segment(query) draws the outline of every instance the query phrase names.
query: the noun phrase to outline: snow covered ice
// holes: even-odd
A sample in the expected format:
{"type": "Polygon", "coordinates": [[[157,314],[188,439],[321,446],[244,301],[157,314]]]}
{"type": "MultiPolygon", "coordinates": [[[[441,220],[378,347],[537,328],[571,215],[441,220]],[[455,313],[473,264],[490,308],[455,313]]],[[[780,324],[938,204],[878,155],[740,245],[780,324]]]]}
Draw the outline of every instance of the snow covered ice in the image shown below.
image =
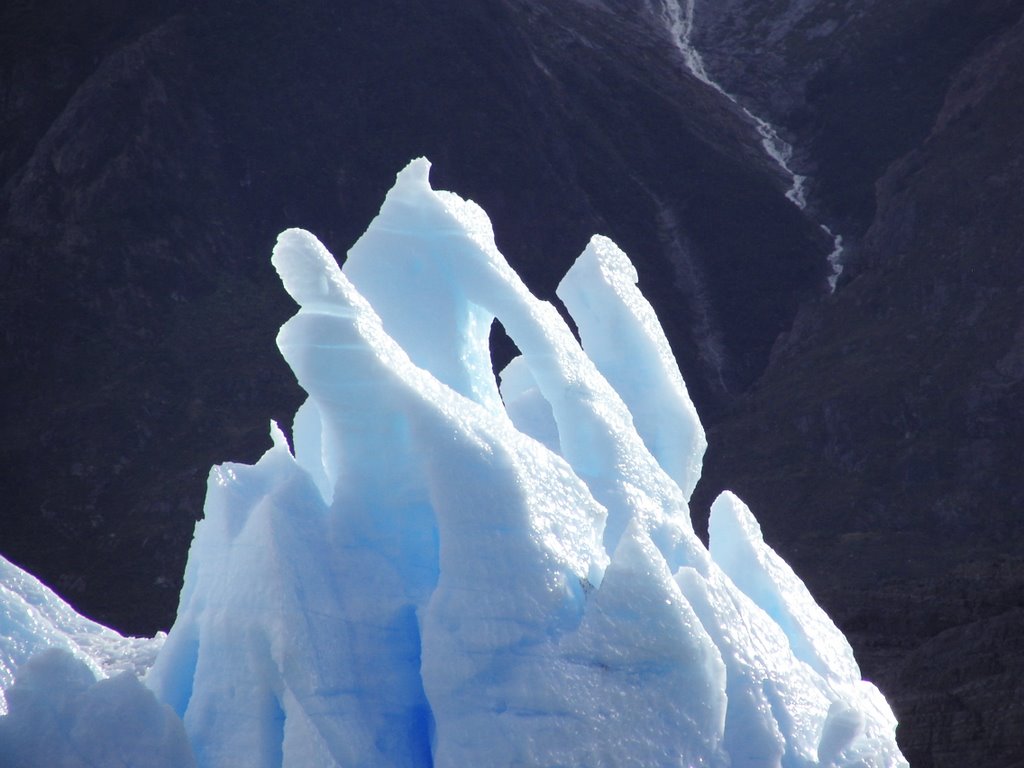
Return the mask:
{"type": "Polygon", "coordinates": [[[788,566],[764,542],[754,517],[738,498],[724,493],[712,508],[710,550],[693,535],[687,502],[699,475],[706,439],[666,340],[626,255],[608,239],[595,236],[557,291],[578,328],[582,347],[554,306],[534,297],[496,249],[489,219],[475,203],[430,188],[428,162],[420,158],[401,171],[379,214],[340,266],[308,231],[287,230],[274,248],[273,263],[299,310],[281,329],[277,344],[309,397],[286,432],[271,424],[272,447],[255,466],[224,464],[211,471],[204,519],[196,527],[175,624],[164,641],[132,642],[79,618],[41,585],[5,563],[0,621],[0,670],[11,712],[0,720],[0,765],[99,765],[96,757],[148,746],[145,765],[252,766],[784,766],[906,766],[894,740],[895,719],[876,687],[862,680],[849,645],[788,566]],[[488,336],[497,318],[522,352],[495,381],[488,336]],[[134,706],[130,744],[113,747],[115,728],[81,726],[86,710],[99,719],[134,706]],[[145,648],[158,649],[142,688],[130,674],[108,679],[117,666],[146,668],[145,648]],[[42,738],[56,732],[78,734],[76,740],[42,738]]]}
{"type": "Polygon", "coordinates": [[[138,768],[187,768],[195,763],[180,719],[139,682],[139,677],[151,664],[162,643],[163,634],[151,639],[126,638],[81,616],[36,579],[0,557],[0,685],[5,689],[0,699],[0,767],[59,766],[65,768],[128,765],[138,768]]]}

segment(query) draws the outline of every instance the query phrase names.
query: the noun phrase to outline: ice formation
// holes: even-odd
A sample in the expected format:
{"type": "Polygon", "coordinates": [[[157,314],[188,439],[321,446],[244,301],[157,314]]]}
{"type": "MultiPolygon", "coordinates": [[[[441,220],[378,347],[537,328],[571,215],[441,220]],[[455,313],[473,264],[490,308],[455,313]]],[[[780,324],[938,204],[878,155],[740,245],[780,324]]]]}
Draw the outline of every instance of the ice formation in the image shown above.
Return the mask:
{"type": "Polygon", "coordinates": [[[16,669],[43,650],[56,648],[78,660],[96,678],[105,678],[123,672],[141,675],[151,666],[164,638],[163,632],[153,639],[125,638],[112,630],[81,616],[36,578],[0,557],[0,715],[8,713],[4,692],[14,682],[16,669]]]}
{"type": "MultiPolygon", "coordinates": [[[[582,347],[552,304],[534,298],[497,250],[489,221],[478,205],[429,186],[429,164],[421,158],[401,171],[377,218],[349,253],[343,270],[311,233],[292,229],[280,235],[272,261],[300,311],[281,328],[277,343],[309,398],[295,416],[290,439],[272,423],[273,446],[255,466],[224,464],[210,474],[205,517],[196,527],[176,620],[144,682],[167,710],[140,705],[137,740],[152,745],[152,765],[180,746],[173,723],[182,724],[199,768],[230,766],[785,766],[902,766],[892,713],[874,686],[862,681],[849,645],[786,564],[765,545],[750,510],[729,493],[712,510],[710,551],[693,534],[686,502],[699,474],[706,439],[669,348],[627,257],[608,239],[595,236],[557,290],[578,328],[582,347]],[[494,381],[488,339],[497,318],[522,352],[494,381]]],[[[23,652],[0,646],[12,665],[42,646],[59,645],[93,665],[90,671],[66,655],[36,657],[18,672],[8,717],[0,720],[0,756],[23,690],[41,677],[72,680],[78,697],[106,673],[80,646],[77,619],[67,617],[23,652]]],[[[7,626],[20,626],[25,608],[7,597],[7,626]]]]}
{"type": "Polygon", "coordinates": [[[151,665],[163,641],[163,634],[151,639],[126,638],[81,616],[35,578],[0,557],[0,690],[0,768],[115,766],[128,765],[138,768],[187,768],[193,764],[190,747],[180,719],[139,682],[139,678],[151,665]]]}

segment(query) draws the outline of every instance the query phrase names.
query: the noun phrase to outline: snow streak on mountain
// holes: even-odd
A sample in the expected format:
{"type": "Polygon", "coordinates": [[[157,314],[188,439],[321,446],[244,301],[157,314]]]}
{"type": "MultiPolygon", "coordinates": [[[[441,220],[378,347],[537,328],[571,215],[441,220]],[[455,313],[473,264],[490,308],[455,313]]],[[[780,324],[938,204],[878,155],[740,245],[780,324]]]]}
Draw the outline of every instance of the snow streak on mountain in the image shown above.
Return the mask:
{"type": "MultiPolygon", "coordinates": [[[[695,0],[662,0],[661,19],[690,73],[729,100],[753,123],[760,137],[763,148],[790,181],[790,187],[785,196],[802,210],[806,210],[807,204],[805,184],[806,176],[796,173],[790,166],[793,156],[793,147],[780,137],[776,128],[741,104],[708,74],[700,52],[691,44],[694,21],[695,0]]],[[[833,269],[828,283],[833,290],[842,271],[843,237],[835,234],[826,225],[821,225],[822,230],[833,240],[834,249],[826,258],[833,269]]]]}

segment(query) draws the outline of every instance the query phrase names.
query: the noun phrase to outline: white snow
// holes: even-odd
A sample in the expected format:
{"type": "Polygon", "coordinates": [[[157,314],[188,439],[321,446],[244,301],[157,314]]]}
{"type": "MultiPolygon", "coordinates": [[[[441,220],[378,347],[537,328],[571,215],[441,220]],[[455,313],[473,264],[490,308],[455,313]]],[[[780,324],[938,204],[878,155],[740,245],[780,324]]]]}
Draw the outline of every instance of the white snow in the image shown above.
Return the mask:
{"type": "Polygon", "coordinates": [[[806,176],[795,173],[789,165],[793,156],[793,147],[780,137],[775,127],[740,104],[736,98],[710,77],[705,67],[702,56],[692,43],[692,36],[694,20],[694,0],[663,0],[662,15],[663,21],[673,43],[677,47],[685,65],[693,76],[719,93],[735,105],[754,125],[761,139],[762,147],[789,179],[791,185],[786,194],[787,198],[800,209],[805,209],[807,204],[805,186],[806,176]]]}
{"type": "Polygon", "coordinates": [[[283,284],[300,308],[279,333],[278,346],[309,396],[295,416],[291,439],[271,423],[272,447],[256,465],[224,464],[211,471],[204,519],[196,526],[176,622],[141,686],[133,675],[104,679],[118,659],[144,673],[139,645],[83,619],[12,565],[3,571],[1,630],[16,640],[0,646],[0,667],[11,713],[0,720],[0,755],[55,755],[47,764],[119,764],[109,756],[147,754],[132,765],[263,766],[784,766],[906,766],[894,740],[895,719],[879,693],[861,678],[848,644],[785,562],[765,545],[754,517],[734,495],[722,495],[712,512],[710,553],[693,534],[686,501],[699,476],[705,436],[665,338],[626,255],[606,238],[594,238],[557,290],[580,330],[582,348],[553,306],[534,297],[498,252],[486,214],[472,202],[430,188],[428,162],[418,159],[400,173],[384,205],[341,269],[315,237],[302,229],[282,232],[272,258],[283,284]],[[497,318],[522,352],[494,381],[487,340],[497,318]],[[134,711],[127,732],[113,725],[134,711]]]}
{"type": "MultiPolygon", "coordinates": [[[[661,20],[688,71],[699,80],[716,91],[736,106],[753,124],[761,138],[762,147],[789,180],[790,186],[785,196],[801,210],[807,210],[806,176],[795,172],[791,167],[794,151],[792,145],[784,140],[773,125],[744,106],[719,83],[711,78],[706,69],[703,58],[692,42],[695,8],[695,0],[662,0],[661,20]]],[[[833,249],[826,258],[832,272],[827,279],[830,291],[834,292],[843,268],[842,261],[844,253],[843,237],[834,233],[828,226],[821,224],[820,229],[833,241],[833,249]]]]}
{"type": "Polygon", "coordinates": [[[0,556],[0,715],[6,714],[7,708],[4,692],[14,682],[16,670],[34,655],[48,648],[59,648],[82,662],[93,676],[104,678],[125,671],[142,674],[150,667],[166,636],[162,632],[154,638],[139,638],[125,637],[76,613],[73,608],[37,579],[0,556]]]}

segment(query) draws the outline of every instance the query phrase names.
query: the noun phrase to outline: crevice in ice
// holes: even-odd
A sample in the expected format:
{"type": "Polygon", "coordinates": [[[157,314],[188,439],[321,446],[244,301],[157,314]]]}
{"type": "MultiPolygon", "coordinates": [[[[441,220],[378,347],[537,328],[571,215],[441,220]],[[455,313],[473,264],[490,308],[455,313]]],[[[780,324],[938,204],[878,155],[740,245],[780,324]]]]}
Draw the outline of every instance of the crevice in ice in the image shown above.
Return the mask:
{"type": "Polygon", "coordinates": [[[266,738],[266,765],[271,766],[284,765],[284,748],[286,715],[281,703],[276,695],[270,694],[268,702],[268,710],[265,716],[270,726],[266,738]]]}
{"type": "Polygon", "coordinates": [[[515,358],[522,354],[499,320],[495,318],[492,324],[489,339],[489,348],[492,365],[492,370],[496,376],[500,376],[500,372],[515,358]]]}
{"type": "Polygon", "coordinates": [[[328,459],[323,453],[322,426],[322,417],[314,399],[307,397],[294,416],[292,430],[295,460],[307,473],[317,488],[325,505],[331,505],[334,494],[334,487],[327,474],[325,464],[328,459]]]}
{"type": "Polygon", "coordinates": [[[162,700],[172,708],[179,717],[183,719],[192,698],[199,655],[199,629],[193,622],[183,622],[172,641],[166,644],[162,656],[162,672],[147,675],[147,685],[161,690],[162,700]]]}

